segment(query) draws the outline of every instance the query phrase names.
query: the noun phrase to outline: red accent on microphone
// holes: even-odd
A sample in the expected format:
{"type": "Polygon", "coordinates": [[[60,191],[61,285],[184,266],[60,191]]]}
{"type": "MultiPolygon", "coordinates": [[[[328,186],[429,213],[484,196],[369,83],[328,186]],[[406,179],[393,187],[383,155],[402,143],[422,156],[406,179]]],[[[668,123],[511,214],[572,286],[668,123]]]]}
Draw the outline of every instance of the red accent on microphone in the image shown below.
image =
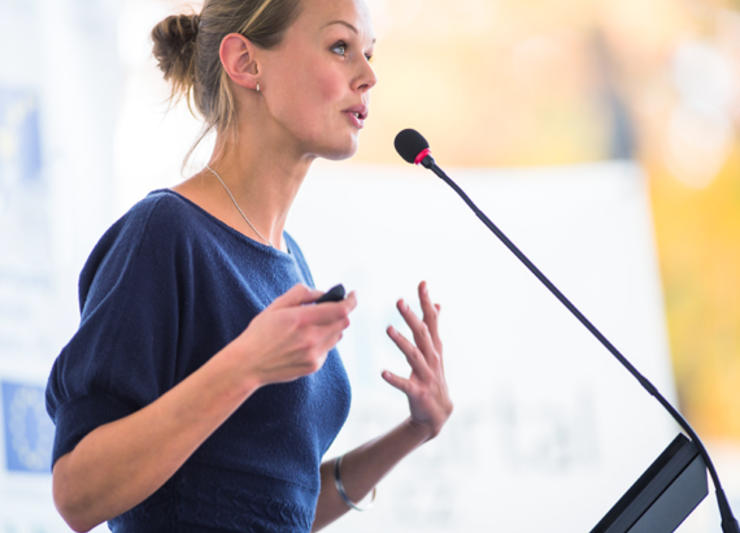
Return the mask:
{"type": "Polygon", "coordinates": [[[423,159],[429,155],[431,151],[430,148],[426,148],[420,152],[416,157],[413,163],[417,165],[420,164],[423,159]]]}

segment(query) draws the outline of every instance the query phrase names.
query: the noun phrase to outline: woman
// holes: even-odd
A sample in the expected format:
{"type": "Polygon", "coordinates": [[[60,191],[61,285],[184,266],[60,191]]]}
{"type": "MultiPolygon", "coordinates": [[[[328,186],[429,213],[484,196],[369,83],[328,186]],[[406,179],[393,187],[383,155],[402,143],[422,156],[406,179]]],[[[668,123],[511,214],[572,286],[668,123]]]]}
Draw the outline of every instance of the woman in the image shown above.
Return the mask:
{"type": "Polygon", "coordinates": [[[400,300],[397,307],[413,332],[414,343],[389,326],[387,333],[405,355],[412,369],[408,380],[384,371],[383,378],[407,395],[411,416],[386,434],[334,460],[321,460],[346,418],[349,407],[349,383],[335,347],[357,302],[353,292],[344,301],[313,304],[319,296],[298,246],[283,229],[288,211],[312,161],[317,158],[349,158],[356,150],[375,76],[369,64],[374,42],[366,7],[358,0],[207,0],[200,15],[168,17],[153,29],[154,52],[175,93],[190,97],[218,138],[207,168],[174,188],[151,192],[108,230],[94,249],[80,276],[81,325],[55,362],[47,387],[47,406],[56,426],[53,460],[53,493],[58,510],[73,529],[83,532],[106,520],[114,531],[306,531],[323,527],[356,505],[400,459],[438,433],[452,411],[445,382],[437,320],[440,306],[432,304],[424,282],[419,285],[421,320],[400,300]]]}

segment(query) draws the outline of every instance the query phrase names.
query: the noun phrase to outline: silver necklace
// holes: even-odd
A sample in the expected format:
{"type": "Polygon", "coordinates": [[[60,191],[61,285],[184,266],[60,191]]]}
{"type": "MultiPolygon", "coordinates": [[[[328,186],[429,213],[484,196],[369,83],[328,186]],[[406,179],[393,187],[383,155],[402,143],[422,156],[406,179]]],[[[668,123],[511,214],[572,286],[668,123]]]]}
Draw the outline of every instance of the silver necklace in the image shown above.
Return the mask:
{"type": "Polygon", "coordinates": [[[241,216],[244,220],[249,226],[263,241],[267,243],[270,247],[275,248],[271,241],[263,236],[250,221],[240,207],[237,202],[235,198],[229,188],[219,174],[207,164],[206,167],[210,172],[214,174],[224,188],[236,208],[241,216]]]}

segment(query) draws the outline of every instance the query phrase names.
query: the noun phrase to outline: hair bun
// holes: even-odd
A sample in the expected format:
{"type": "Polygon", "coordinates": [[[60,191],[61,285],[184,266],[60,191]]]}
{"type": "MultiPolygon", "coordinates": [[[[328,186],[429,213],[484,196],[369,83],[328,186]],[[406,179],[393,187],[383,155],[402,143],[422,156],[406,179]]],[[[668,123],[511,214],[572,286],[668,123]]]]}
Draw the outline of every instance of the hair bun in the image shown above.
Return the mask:
{"type": "Polygon", "coordinates": [[[167,17],[153,28],[151,35],[154,44],[153,53],[166,80],[170,80],[173,84],[174,92],[187,92],[193,83],[193,67],[195,46],[200,20],[200,16],[196,14],[192,15],[181,14],[167,17]]]}

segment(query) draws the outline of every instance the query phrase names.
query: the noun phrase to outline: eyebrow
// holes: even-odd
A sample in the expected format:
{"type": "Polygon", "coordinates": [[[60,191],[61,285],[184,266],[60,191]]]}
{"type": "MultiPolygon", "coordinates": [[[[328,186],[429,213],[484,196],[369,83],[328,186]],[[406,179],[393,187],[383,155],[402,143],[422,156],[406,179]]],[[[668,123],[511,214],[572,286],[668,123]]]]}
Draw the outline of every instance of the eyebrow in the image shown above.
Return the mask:
{"type": "MultiPolygon", "coordinates": [[[[359,34],[359,31],[351,24],[350,23],[343,20],[335,20],[327,23],[322,27],[326,27],[334,24],[338,24],[346,26],[348,28],[354,32],[354,33],[359,34]]],[[[375,44],[377,39],[373,38],[371,42],[375,44]]]]}

